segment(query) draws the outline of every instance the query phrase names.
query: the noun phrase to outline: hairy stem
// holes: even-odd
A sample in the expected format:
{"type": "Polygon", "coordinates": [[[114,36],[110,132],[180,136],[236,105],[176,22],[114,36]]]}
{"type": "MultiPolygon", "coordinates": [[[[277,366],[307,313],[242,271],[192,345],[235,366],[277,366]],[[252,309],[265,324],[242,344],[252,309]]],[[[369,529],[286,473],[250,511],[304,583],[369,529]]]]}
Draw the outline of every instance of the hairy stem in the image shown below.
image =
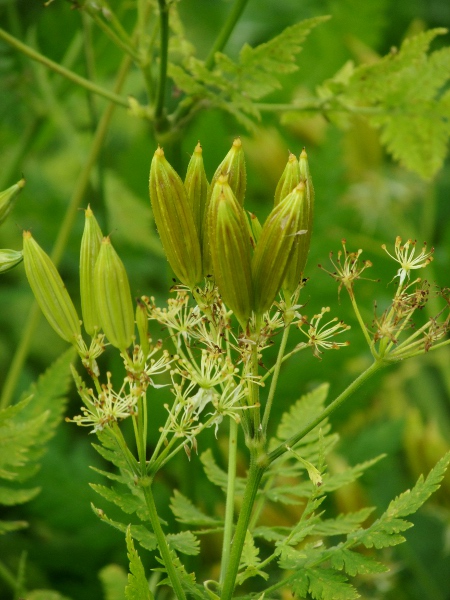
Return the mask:
{"type": "Polygon", "coordinates": [[[234,419],[230,418],[229,444],[228,463],[228,476],[226,498],[225,521],[223,542],[222,551],[222,557],[220,577],[220,584],[222,585],[228,570],[228,566],[230,555],[234,516],[235,487],[236,475],[236,466],[237,446],[238,426],[234,419]]]}
{"type": "Polygon", "coordinates": [[[174,591],[177,600],[186,600],[186,597],[177,573],[173,564],[173,560],[163,531],[161,527],[159,518],[153,496],[150,486],[144,486],[143,489],[146,502],[153,531],[157,539],[159,550],[170,581],[174,591]]]}
{"type": "Polygon", "coordinates": [[[267,455],[267,460],[271,463],[282,455],[287,451],[287,447],[293,447],[311,431],[339,407],[364,383],[384,365],[382,360],[376,361],[362,373],[317,417],[297,433],[284,442],[274,450],[267,455]]]}
{"type": "Polygon", "coordinates": [[[246,486],[242,504],[232,544],[228,569],[224,580],[222,589],[221,600],[231,600],[233,594],[241,556],[250,519],[255,499],[262,476],[266,468],[259,465],[257,460],[258,455],[253,452],[248,473],[246,486]]]}

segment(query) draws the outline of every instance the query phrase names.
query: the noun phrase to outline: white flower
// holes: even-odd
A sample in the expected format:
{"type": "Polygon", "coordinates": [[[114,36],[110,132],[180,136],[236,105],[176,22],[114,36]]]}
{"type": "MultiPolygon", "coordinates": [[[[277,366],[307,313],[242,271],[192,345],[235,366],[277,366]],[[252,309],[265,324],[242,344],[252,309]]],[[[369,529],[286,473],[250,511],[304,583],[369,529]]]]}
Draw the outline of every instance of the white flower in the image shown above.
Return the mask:
{"type": "Polygon", "coordinates": [[[433,247],[428,253],[425,242],[420,254],[415,257],[415,247],[417,242],[409,239],[402,247],[401,242],[401,237],[397,236],[394,249],[395,251],[395,257],[388,251],[385,244],[381,246],[391,258],[400,264],[400,268],[397,273],[396,277],[399,277],[401,286],[404,283],[405,279],[410,277],[410,270],[423,268],[427,266],[433,259],[432,255],[434,251],[433,247]]]}

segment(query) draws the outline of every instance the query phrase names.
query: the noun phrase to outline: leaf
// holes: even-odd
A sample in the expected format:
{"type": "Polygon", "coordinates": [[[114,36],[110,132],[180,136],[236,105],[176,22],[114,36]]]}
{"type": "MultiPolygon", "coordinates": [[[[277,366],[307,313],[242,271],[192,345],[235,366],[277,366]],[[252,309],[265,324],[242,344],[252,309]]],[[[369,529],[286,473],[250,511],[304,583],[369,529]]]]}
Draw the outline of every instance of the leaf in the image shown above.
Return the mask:
{"type": "Polygon", "coordinates": [[[420,476],[414,488],[403,493],[396,498],[390,503],[386,513],[390,517],[403,517],[415,513],[426,501],[433,493],[439,489],[442,480],[450,463],[450,452],[447,452],[438,462],[434,468],[430,472],[426,479],[420,476]]]}
{"type": "Polygon", "coordinates": [[[211,517],[202,512],[201,510],[194,506],[192,502],[177,490],[174,490],[174,494],[171,499],[170,507],[177,520],[182,523],[198,526],[211,526],[215,527],[224,525],[222,520],[211,517]]]}
{"type": "Polygon", "coordinates": [[[367,110],[367,118],[370,124],[381,130],[381,141],[396,160],[425,179],[433,177],[441,167],[447,151],[447,144],[450,134],[450,91],[443,92],[450,79],[450,48],[446,48],[427,54],[431,41],[437,36],[447,32],[441,28],[427,31],[406,39],[398,52],[392,52],[375,63],[361,66],[354,71],[344,96],[344,102],[373,108],[373,115],[367,110]]]}
{"type": "Polygon", "coordinates": [[[104,600],[126,600],[125,593],[125,589],[127,582],[127,575],[125,571],[121,566],[115,564],[111,564],[104,567],[99,573],[99,578],[102,584],[104,600]]]}
{"type": "MultiPolygon", "coordinates": [[[[0,411],[0,478],[13,482],[11,486],[7,485],[0,486],[0,504],[11,506],[27,502],[36,496],[41,490],[37,487],[21,489],[17,485],[33,476],[39,468],[39,461],[45,450],[45,445],[53,435],[57,425],[60,423],[66,402],[65,394],[69,384],[69,367],[74,357],[74,350],[71,348],[55,361],[30,389],[24,394],[23,399],[16,404],[0,411]]],[[[9,522],[0,522],[0,534],[26,527],[26,523],[22,521],[9,522]]]]}
{"type": "MultiPolygon", "coordinates": [[[[171,551],[172,563],[176,570],[183,588],[188,595],[199,599],[200,600],[210,600],[208,593],[204,588],[196,584],[195,573],[188,573],[178,557],[172,549],[171,551]]],[[[164,566],[152,570],[161,572],[166,574],[167,572],[161,559],[157,557],[158,562],[164,566]]],[[[158,585],[166,584],[171,586],[170,580],[168,577],[160,581],[158,585]]]]}
{"type": "MultiPolygon", "coordinates": [[[[143,525],[131,525],[130,528],[132,537],[138,541],[141,545],[144,548],[151,551],[155,550],[157,546],[156,536],[143,525]]],[[[105,514],[103,510],[98,508],[91,504],[91,507],[94,513],[103,521],[114,528],[124,533],[126,533],[128,525],[112,520],[105,514]]]]}
{"type": "MultiPolygon", "coordinates": [[[[200,459],[203,465],[204,471],[209,481],[219,487],[221,487],[225,493],[227,489],[227,473],[218,466],[212,454],[211,448],[201,454],[200,459]]],[[[243,478],[237,477],[235,485],[236,493],[238,494],[242,494],[245,486],[243,478]]]]}
{"type": "Polygon", "coordinates": [[[306,569],[306,573],[309,580],[309,587],[308,591],[315,600],[353,600],[359,597],[359,595],[354,587],[348,583],[345,577],[338,574],[332,569],[316,569],[306,569]]]}
{"type": "Polygon", "coordinates": [[[131,528],[129,525],[126,532],[126,541],[128,553],[128,557],[130,562],[130,572],[128,576],[128,584],[125,589],[125,596],[127,600],[154,600],[153,594],[151,593],[142,563],[138,554],[134,547],[131,532],[131,528]]]}
{"type": "Polygon", "coordinates": [[[190,555],[196,555],[200,552],[199,541],[194,535],[191,531],[186,531],[175,534],[168,534],[166,537],[168,543],[171,548],[185,554],[190,555]]]}
{"type": "Polygon", "coordinates": [[[320,520],[314,527],[314,535],[325,536],[330,536],[347,534],[352,532],[360,526],[370,515],[375,509],[371,507],[364,508],[356,512],[338,515],[335,519],[320,520]]]}
{"type": "Polygon", "coordinates": [[[35,590],[31,592],[27,592],[27,600],[70,600],[70,598],[55,591],[51,590],[41,589],[43,590],[35,590]]]}
{"type": "Polygon", "coordinates": [[[312,30],[318,25],[328,20],[326,15],[302,21],[286,28],[283,32],[269,41],[253,48],[246,44],[242,47],[237,64],[222,53],[216,53],[215,57],[217,69],[224,72],[231,81],[233,88],[236,92],[255,100],[260,98],[281,87],[279,80],[279,75],[293,72],[298,69],[295,59],[302,49],[301,45],[312,30]]]}
{"type": "Polygon", "coordinates": [[[345,548],[337,548],[331,556],[331,564],[334,569],[343,570],[349,575],[353,577],[359,574],[368,574],[385,572],[389,570],[386,566],[376,561],[372,558],[366,555],[363,555],[345,548]]]}
{"type": "Polygon", "coordinates": [[[330,474],[328,473],[324,476],[323,491],[328,492],[334,491],[357,480],[364,472],[385,457],[384,454],[364,462],[348,468],[339,473],[330,474]]]}
{"type": "Polygon", "coordinates": [[[366,548],[370,548],[374,547],[378,549],[397,545],[404,542],[405,538],[400,533],[412,527],[412,524],[401,519],[391,519],[385,514],[372,525],[366,529],[355,532],[348,536],[349,541],[363,544],[366,548]]]}
{"type": "Polygon", "coordinates": [[[91,488],[104,498],[120,507],[125,513],[130,514],[135,513],[140,507],[141,509],[142,502],[139,498],[131,493],[97,484],[90,484],[91,488]]]}
{"type": "Polygon", "coordinates": [[[268,577],[268,574],[258,568],[262,561],[259,557],[259,549],[256,547],[251,533],[247,531],[239,566],[240,573],[238,573],[236,581],[237,585],[241,585],[248,578],[256,576],[260,576],[267,581],[268,577]]]}

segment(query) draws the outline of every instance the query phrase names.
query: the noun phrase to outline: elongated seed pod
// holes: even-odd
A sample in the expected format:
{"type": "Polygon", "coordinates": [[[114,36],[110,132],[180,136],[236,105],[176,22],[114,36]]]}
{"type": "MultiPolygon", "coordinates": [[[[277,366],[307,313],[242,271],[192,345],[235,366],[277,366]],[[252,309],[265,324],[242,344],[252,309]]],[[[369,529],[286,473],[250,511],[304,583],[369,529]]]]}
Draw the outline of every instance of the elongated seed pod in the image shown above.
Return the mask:
{"type": "Polygon", "coordinates": [[[248,212],[249,217],[250,221],[251,232],[251,236],[253,240],[255,247],[261,236],[262,228],[261,223],[255,214],[251,213],[248,212]]]}
{"type": "Polygon", "coordinates": [[[202,263],[200,241],[192,210],[182,181],[178,175],[165,158],[163,150],[159,147],[155,153],[152,161],[150,173],[150,197],[156,224],[167,259],[177,278],[191,289],[202,279],[202,263]]]}
{"type": "Polygon", "coordinates": [[[254,290],[254,310],[260,316],[269,309],[274,301],[284,279],[294,248],[297,236],[302,234],[299,230],[299,224],[302,205],[305,200],[305,184],[301,181],[292,193],[275,206],[264,224],[259,241],[254,252],[252,263],[252,271],[254,290]]]}
{"type": "Polygon", "coordinates": [[[61,278],[55,266],[49,257],[34,239],[29,231],[23,231],[23,253],[25,270],[28,281],[38,304],[48,322],[60,337],[69,342],[73,343],[77,337],[81,335],[80,321],[73,303],[61,278]]]}
{"type": "Polygon", "coordinates": [[[291,294],[296,290],[301,280],[306,264],[311,241],[314,209],[314,190],[310,173],[306,151],[303,148],[299,161],[300,176],[306,187],[305,194],[305,201],[302,205],[300,216],[299,229],[307,232],[297,237],[296,244],[283,284],[283,288],[291,294]]]}
{"type": "Polygon", "coordinates": [[[202,148],[199,141],[196,147],[189,163],[184,184],[186,189],[187,197],[191,206],[196,227],[199,234],[200,243],[202,242],[203,236],[203,227],[207,198],[209,189],[209,185],[207,180],[203,162],[202,152],[202,148]]]}
{"type": "Polygon", "coordinates": [[[244,213],[242,208],[237,201],[226,179],[223,183],[216,183],[216,188],[211,198],[208,218],[210,247],[215,282],[226,305],[233,311],[244,330],[251,315],[253,303],[253,294],[251,272],[251,252],[249,235],[244,213]]]}
{"type": "Polygon", "coordinates": [[[97,311],[101,327],[109,342],[114,346],[123,351],[131,344],[134,332],[134,314],[127,273],[121,260],[111,244],[109,237],[104,237],[101,246],[95,265],[94,278],[94,286],[97,311]]]}
{"type": "Polygon", "coordinates": [[[14,205],[16,199],[18,195],[25,185],[25,180],[23,177],[20,181],[15,184],[4,191],[0,192],[0,224],[3,223],[11,211],[14,205]]]}
{"type": "Polygon", "coordinates": [[[213,202],[215,202],[219,195],[221,194],[223,185],[228,183],[228,175],[222,173],[214,182],[211,186],[208,202],[208,206],[204,221],[202,247],[202,255],[203,273],[204,277],[213,275],[213,264],[211,256],[210,243],[210,229],[209,225],[210,211],[210,207],[213,202]]]}
{"type": "Polygon", "coordinates": [[[203,272],[204,276],[213,274],[213,267],[210,254],[209,243],[209,229],[206,223],[206,219],[209,218],[209,208],[216,185],[219,179],[226,177],[230,187],[239,204],[243,207],[246,188],[246,172],[245,159],[240,138],[236,138],[230,150],[217,168],[212,178],[207,199],[204,224],[203,229],[202,254],[203,260],[203,272]]]}
{"type": "Polygon", "coordinates": [[[294,154],[289,153],[288,161],[279,181],[276,188],[274,202],[274,207],[278,204],[290,193],[293,191],[300,181],[300,175],[299,162],[294,154]]]}
{"type": "Polygon", "coordinates": [[[92,336],[100,329],[100,320],[97,313],[94,286],[94,277],[95,265],[101,246],[103,235],[96,219],[89,205],[85,212],[85,224],[81,242],[80,255],[80,290],[82,314],[84,327],[87,333],[92,336]]]}
{"type": "Polygon", "coordinates": [[[23,254],[21,251],[17,251],[9,249],[0,249],[0,274],[8,271],[20,263],[23,259],[23,254]]]}

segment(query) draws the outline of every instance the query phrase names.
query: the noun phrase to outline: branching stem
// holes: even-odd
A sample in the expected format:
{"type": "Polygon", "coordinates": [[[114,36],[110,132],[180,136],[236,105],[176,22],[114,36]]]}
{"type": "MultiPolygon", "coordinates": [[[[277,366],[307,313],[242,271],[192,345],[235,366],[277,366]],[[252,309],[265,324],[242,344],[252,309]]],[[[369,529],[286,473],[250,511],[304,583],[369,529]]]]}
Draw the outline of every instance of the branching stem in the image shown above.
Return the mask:
{"type": "Polygon", "coordinates": [[[234,419],[230,418],[229,442],[228,463],[228,476],[226,498],[225,520],[222,553],[222,557],[220,577],[220,584],[223,584],[228,568],[230,554],[233,529],[235,493],[236,469],[237,446],[238,426],[234,419]]]}

